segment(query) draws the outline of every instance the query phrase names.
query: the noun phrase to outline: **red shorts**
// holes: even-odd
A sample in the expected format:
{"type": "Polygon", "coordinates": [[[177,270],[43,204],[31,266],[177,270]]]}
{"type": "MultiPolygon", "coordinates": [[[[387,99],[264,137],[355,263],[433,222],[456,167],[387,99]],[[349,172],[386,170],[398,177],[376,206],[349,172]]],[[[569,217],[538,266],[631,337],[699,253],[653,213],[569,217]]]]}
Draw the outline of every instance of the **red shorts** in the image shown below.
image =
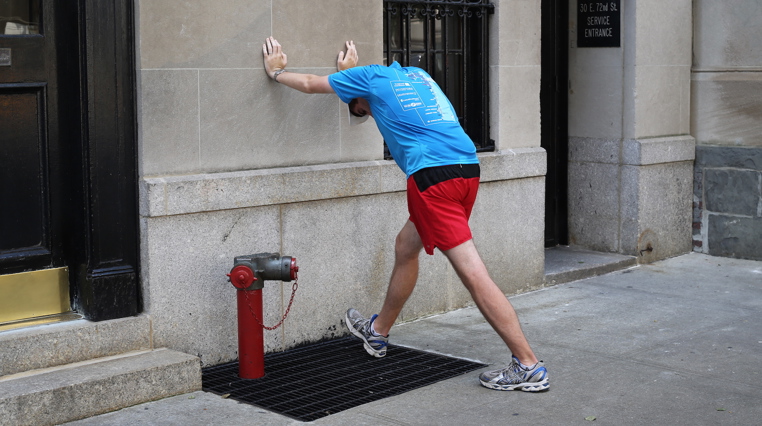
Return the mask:
{"type": "Polygon", "coordinates": [[[435,246],[442,251],[451,249],[471,239],[472,235],[468,223],[476,197],[480,178],[479,177],[479,164],[465,164],[422,169],[412,175],[407,182],[407,197],[410,220],[415,226],[422,241],[427,254],[433,255],[435,246]]]}

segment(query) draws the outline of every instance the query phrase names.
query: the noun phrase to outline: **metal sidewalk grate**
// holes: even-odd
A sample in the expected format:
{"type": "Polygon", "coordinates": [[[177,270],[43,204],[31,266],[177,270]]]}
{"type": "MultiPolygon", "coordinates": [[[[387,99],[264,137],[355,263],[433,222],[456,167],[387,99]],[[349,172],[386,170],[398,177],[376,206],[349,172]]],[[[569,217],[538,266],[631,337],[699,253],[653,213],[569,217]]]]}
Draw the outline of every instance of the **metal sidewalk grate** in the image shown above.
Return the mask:
{"type": "Polygon", "coordinates": [[[351,337],[347,337],[305,346],[278,353],[266,354],[265,359],[266,377],[251,380],[238,378],[238,361],[202,369],[202,390],[221,395],[229,394],[229,398],[261,407],[301,421],[312,421],[357,406],[399,394],[474,370],[485,367],[484,364],[398,346],[390,345],[385,358],[371,358],[363,349],[360,341],[351,337]]]}

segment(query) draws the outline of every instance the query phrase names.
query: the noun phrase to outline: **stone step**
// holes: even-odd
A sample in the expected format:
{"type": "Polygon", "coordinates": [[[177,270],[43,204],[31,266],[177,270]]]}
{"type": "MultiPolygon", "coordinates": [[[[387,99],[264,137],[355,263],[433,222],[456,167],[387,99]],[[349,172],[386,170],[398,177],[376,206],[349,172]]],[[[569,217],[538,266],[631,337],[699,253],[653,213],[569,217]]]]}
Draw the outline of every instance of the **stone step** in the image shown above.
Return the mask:
{"type": "Polygon", "coordinates": [[[634,256],[630,256],[612,253],[604,253],[591,251],[575,247],[563,246],[552,247],[545,250],[545,285],[555,285],[587,278],[629,268],[637,265],[637,260],[634,256]]]}
{"type": "Polygon", "coordinates": [[[84,418],[175,395],[201,390],[201,377],[200,360],[194,356],[166,349],[133,352],[54,367],[28,371],[0,377],[0,423],[11,425],[53,425],[84,418]]]}
{"type": "Polygon", "coordinates": [[[0,332],[0,377],[21,372],[51,367],[142,350],[151,350],[151,324],[149,315],[140,316],[97,322],[91,322],[84,319],[54,324],[43,325],[0,332]]]}

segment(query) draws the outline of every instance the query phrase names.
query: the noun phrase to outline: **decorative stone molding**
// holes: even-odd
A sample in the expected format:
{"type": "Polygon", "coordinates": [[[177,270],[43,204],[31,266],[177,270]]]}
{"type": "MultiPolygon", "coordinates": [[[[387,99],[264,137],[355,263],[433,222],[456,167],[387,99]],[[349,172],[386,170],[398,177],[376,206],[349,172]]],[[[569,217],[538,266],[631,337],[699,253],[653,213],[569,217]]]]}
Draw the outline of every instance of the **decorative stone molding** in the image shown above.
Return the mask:
{"type": "MultiPolygon", "coordinates": [[[[144,177],[141,182],[140,201],[140,212],[142,217],[155,217],[320,200],[405,191],[405,177],[393,161],[366,161],[361,162],[215,173],[176,176],[144,177]]],[[[545,176],[547,168],[545,151],[541,148],[523,148],[480,154],[483,182],[545,176]]]]}
{"type": "Polygon", "coordinates": [[[615,139],[570,137],[570,161],[577,162],[587,162],[641,166],[684,161],[693,161],[695,157],[695,139],[688,135],[666,137],[629,139],[615,139]]]}

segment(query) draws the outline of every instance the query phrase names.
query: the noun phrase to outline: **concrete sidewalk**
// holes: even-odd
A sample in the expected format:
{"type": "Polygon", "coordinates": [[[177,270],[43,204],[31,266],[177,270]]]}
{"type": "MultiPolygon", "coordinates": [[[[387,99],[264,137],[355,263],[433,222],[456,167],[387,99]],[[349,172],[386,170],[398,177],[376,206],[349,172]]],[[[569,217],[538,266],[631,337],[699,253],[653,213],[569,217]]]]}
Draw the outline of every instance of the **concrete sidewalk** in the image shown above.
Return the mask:
{"type": "MultiPolygon", "coordinates": [[[[538,394],[494,391],[479,386],[477,371],[319,419],[315,424],[336,425],[464,425],[497,424],[528,425],[661,425],[665,424],[696,425],[757,425],[762,420],[762,262],[689,254],[680,257],[552,287],[511,298],[535,353],[547,363],[550,379],[550,391],[538,394]]],[[[132,407],[68,424],[73,425],[283,425],[301,423],[256,407],[200,391],[132,407]]],[[[510,356],[502,343],[474,307],[399,325],[392,332],[390,343],[481,361],[499,367],[507,364],[510,356]]]]}

